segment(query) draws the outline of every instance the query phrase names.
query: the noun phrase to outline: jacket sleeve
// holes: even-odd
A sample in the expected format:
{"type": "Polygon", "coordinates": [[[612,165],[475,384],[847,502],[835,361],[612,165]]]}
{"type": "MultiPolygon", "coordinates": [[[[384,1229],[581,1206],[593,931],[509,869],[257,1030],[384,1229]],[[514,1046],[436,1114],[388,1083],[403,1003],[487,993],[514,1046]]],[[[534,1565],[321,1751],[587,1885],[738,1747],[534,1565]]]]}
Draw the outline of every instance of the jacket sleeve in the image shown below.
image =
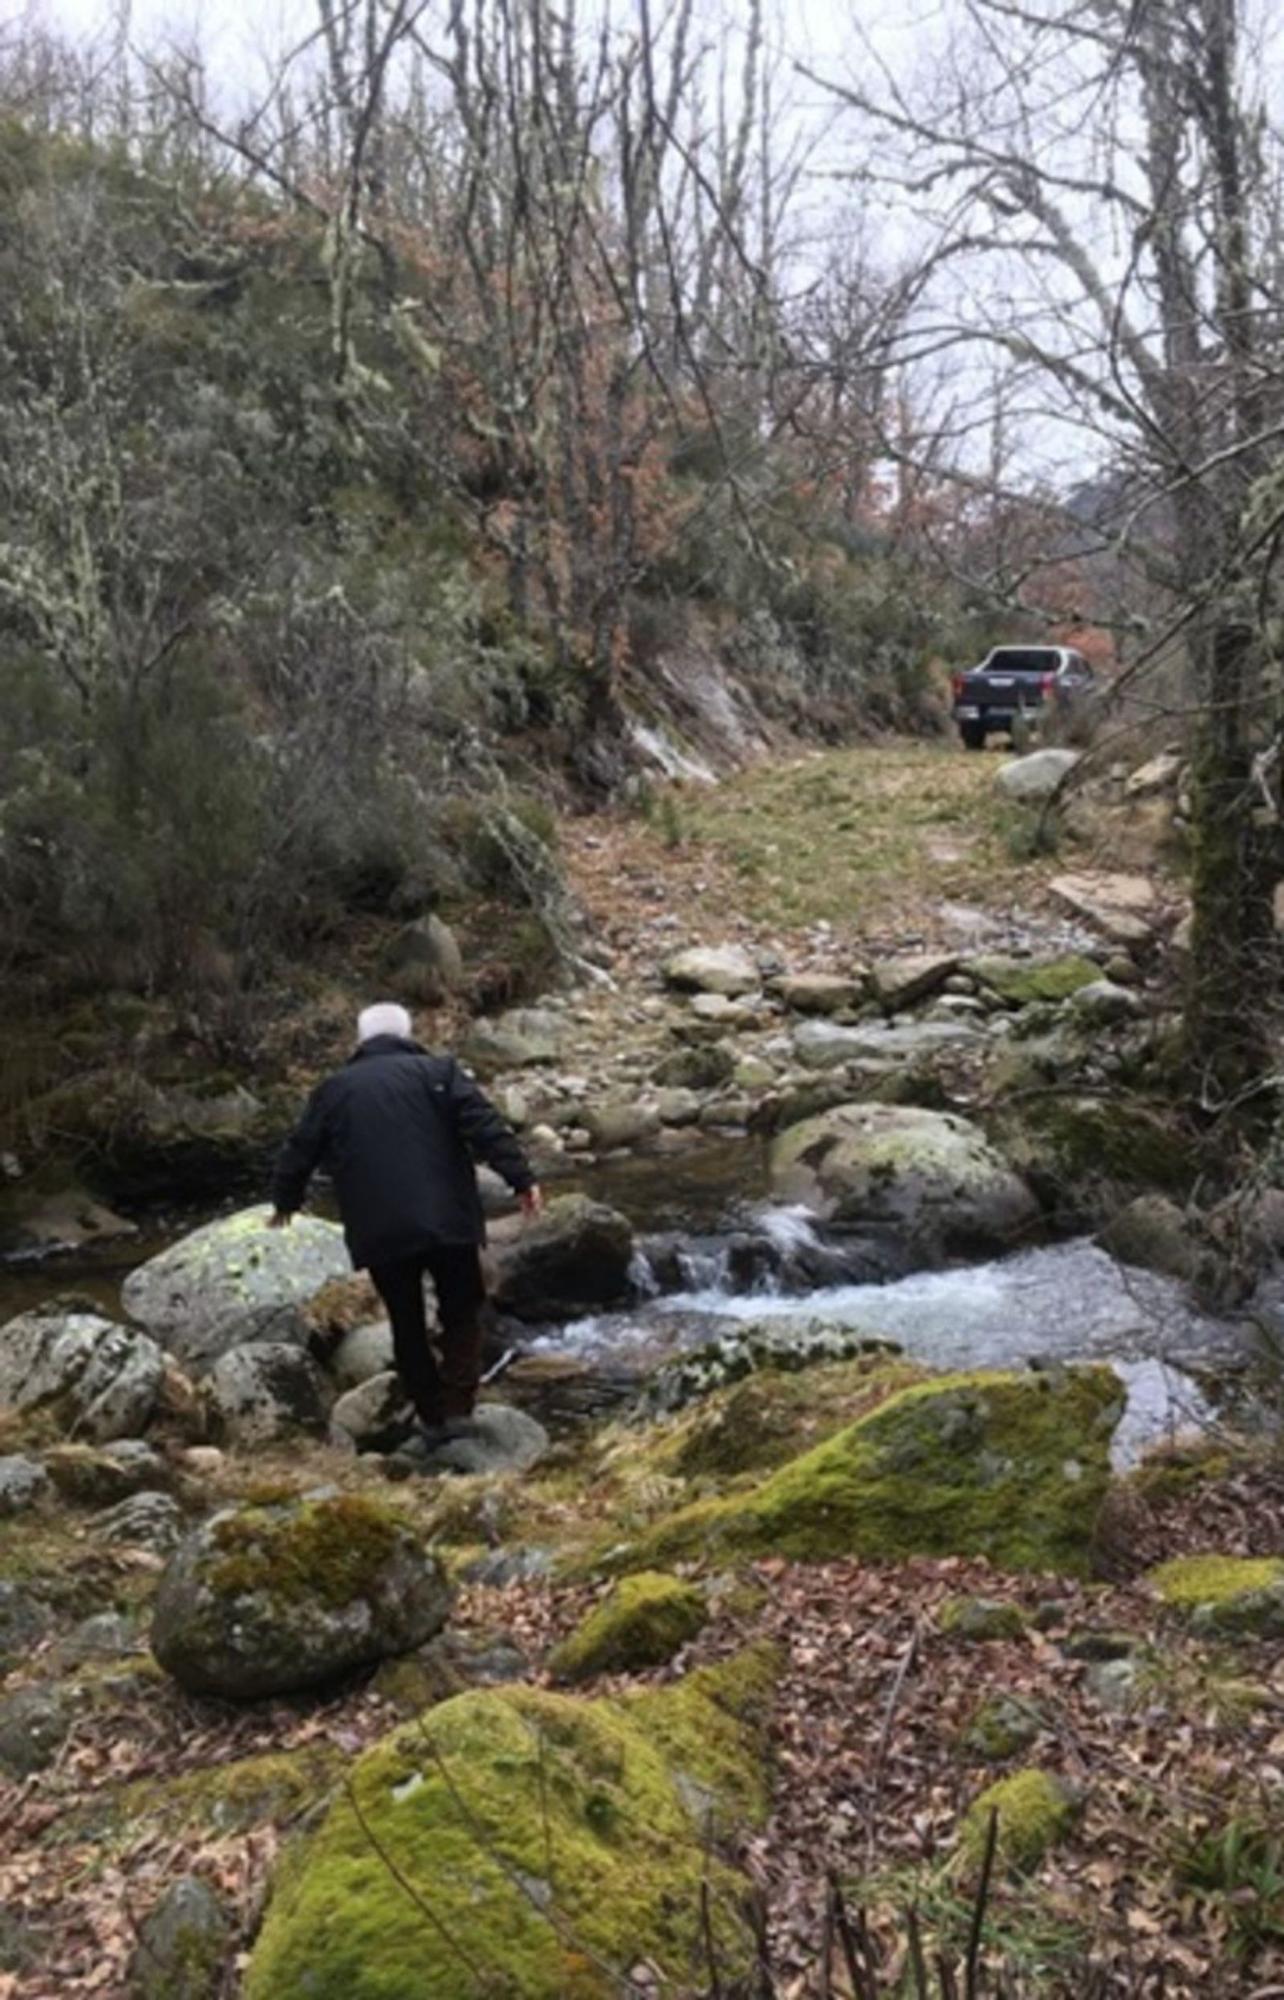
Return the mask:
{"type": "Polygon", "coordinates": [[[314,1090],[298,1123],[284,1144],[278,1158],[271,1193],[272,1206],[280,1213],[291,1214],[297,1211],[305,1198],[308,1183],[321,1158],[326,1138],[326,1101],[324,1084],[314,1090]]]}
{"type": "Polygon", "coordinates": [[[494,1169],[516,1193],[522,1193],[536,1184],[536,1177],[512,1129],[474,1081],[452,1060],[450,1065],[449,1098],[457,1127],[472,1153],[494,1169]]]}

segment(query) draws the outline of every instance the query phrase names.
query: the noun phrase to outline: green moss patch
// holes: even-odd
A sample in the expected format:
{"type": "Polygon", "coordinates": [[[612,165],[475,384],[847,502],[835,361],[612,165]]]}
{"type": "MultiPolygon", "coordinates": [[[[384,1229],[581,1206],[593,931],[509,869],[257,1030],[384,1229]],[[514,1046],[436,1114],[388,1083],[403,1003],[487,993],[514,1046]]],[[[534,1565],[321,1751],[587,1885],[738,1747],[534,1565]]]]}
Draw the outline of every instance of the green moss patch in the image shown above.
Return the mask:
{"type": "Polygon", "coordinates": [[[967,1870],[979,1867],[986,1848],[992,1813],[998,1813],[997,1854],[1002,1866],[1022,1873],[1035,1867],[1052,1846],[1068,1832],[1077,1815],[1077,1804],[1062,1780],[1042,1770],[1028,1768],[996,1782],[975,1799],[959,1829],[959,1857],[967,1870]]]}
{"type": "Polygon", "coordinates": [[[1165,1604],[1192,1617],[1198,1623],[1222,1630],[1267,1634],[1284,1634],[1284,1560],[1273,1558],[1242,1558],[1211,1554],[1177,1558],[1148,1573],[1147,1581],[1165,1604]]]}
{"type": "Polygon", "coordinates": [[[747,1491],[692,1504],[658,1525],[611,1561],[620,1568],[641,1568],[704,1555],[719,1560],[730,1553],[777,1554],[808,1562],[846,1555],[893,1558],[911,1554],[978,1554],[1007,1569],[1087,1572],[1095,1523],[1109,1480],[1108,1446],[1123,1401],[1117,1376],[1104,1366],[1021,1375],[987,1372],[942,1377],[898,1393],[876,1410],[747,1491]]]}
{"type": "Polygon", "coordinates": [[[229,1515],[214,1527],[213,1540],[221,1555],[210,1571],[211,1587],[222,1597],[263,1592],[284,1603],[315,1599],[339,1608],[365,1595],[371,1577],[392,1557],[409,1524],[387,1505],[360,1495],[339,1495],[279,1513],[276,1500],[229,1515]]]}
{"type": "Polygon", "coordinates": [[[628,1672],[664,1663],[701,1630],[709,1616],[706,1600],[698,1588],[663,1573],[645,1572],[621,1580],[551,1655],[547,1666],[556,1679],[573,1683],[601,1673],[628,1672]]]}
{"type": "MultiPolygon", "coordinates": [[[[525,1687],[466,1692],[397,1731],[359,1759],[319,1830],[279,1881],[246,1978],[246,2000],[471,2000],[479,1993],[523,2000],[615,2000],[631,1967],[647,1961],[667,1986],[692,1987],[705,1958],[701,1939],[701,1885],[705,1880],[724,1979],[747,1977],[754,1957],[742,1879],[709,1848],[697,1802],[709,1795],[737,1806],[761,1793],[761,1740],[734,1664],[639,1701],[597,1701],[525,1687]]],[[[767,1669],[760,1663],[748,1676],[756,1692],[767,1669]]]]}
{"type": "Polygon", "coordinates": [[[1085,957],[1071,954],[1043,960],[998,956],[989,956],[968,960],[965,970],[1009,1005],[1017,1007],[1040,1003],[1055,1003],[1070,997],[1082,988],[1101,979],[1101,967],[1085,957]]]}
{"type": "Polygon", "coordinates": [[[954,1597],[946,1600],[941,1606],[938,1621],[941,1631],[961,1640],[977,1641],[1019,1638],[1026,1628],[1026,1616],[1018,1604],[977,1597],[954,1597]]]}

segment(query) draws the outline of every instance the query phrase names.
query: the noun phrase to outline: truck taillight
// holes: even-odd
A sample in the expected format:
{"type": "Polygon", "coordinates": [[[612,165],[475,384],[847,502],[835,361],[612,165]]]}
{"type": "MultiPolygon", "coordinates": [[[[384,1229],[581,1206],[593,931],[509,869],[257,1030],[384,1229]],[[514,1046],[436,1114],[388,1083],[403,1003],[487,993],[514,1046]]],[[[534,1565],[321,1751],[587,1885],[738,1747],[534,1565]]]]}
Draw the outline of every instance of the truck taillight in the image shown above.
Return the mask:
{"type": "Polygon", "coordinates": [[[952,677],[952,686],[953,698],[956,702],[961,700],[963,695],[965,676],[961,673],[955,673],[952,677]]]}
{"type": "Polygon", "coordinates": [[[1042,676],[1040,685],[1042,694],[1047,697],[1052,695],[1057,685],[1057,677],[1055,673],[1049,673],[1042,676]]]}

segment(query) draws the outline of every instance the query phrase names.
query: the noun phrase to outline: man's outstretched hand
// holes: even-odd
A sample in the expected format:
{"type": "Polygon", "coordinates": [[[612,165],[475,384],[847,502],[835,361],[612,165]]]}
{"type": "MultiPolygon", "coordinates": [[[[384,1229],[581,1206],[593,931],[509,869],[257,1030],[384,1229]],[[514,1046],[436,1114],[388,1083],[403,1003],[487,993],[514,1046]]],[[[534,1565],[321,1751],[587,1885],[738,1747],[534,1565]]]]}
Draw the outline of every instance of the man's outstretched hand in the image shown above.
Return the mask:
{"type": "Polygon", "coordinates": [[[544,1206],[544,1197],[541,1187],[537,1184],[522,1192],[519,1197],[521,1212],[527,1219],[533,1219],[542,1213],[544,1206]]]}
{"type": "Polygon", "coordinates": [[[272,1229],[281,1229],[289,1226],[294,1218],[292,1212],[285,1212],[275,1209],[267,1220],[267,1226],[272,1229]]]}

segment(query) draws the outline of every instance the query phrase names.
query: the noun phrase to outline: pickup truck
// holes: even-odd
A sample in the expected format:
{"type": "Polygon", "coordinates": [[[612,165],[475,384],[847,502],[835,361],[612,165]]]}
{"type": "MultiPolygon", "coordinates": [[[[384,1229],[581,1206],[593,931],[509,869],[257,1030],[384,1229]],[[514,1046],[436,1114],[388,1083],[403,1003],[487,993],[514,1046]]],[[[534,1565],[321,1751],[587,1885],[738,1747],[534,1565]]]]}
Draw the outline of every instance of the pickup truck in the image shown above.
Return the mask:
{"type": "Polygon", "coordinates": [[[1067,713],[1080,708],[1092,699],[1096,684],[1091,666],[1080,653],[1062,646],[1008,645],[993,648],[979,666],[952,676],[953,701],[952,714],[966,749],[983,751],[987,733],[1011,733],[1022,718],[1031,718],[1048,703],[1067,713]]]}

